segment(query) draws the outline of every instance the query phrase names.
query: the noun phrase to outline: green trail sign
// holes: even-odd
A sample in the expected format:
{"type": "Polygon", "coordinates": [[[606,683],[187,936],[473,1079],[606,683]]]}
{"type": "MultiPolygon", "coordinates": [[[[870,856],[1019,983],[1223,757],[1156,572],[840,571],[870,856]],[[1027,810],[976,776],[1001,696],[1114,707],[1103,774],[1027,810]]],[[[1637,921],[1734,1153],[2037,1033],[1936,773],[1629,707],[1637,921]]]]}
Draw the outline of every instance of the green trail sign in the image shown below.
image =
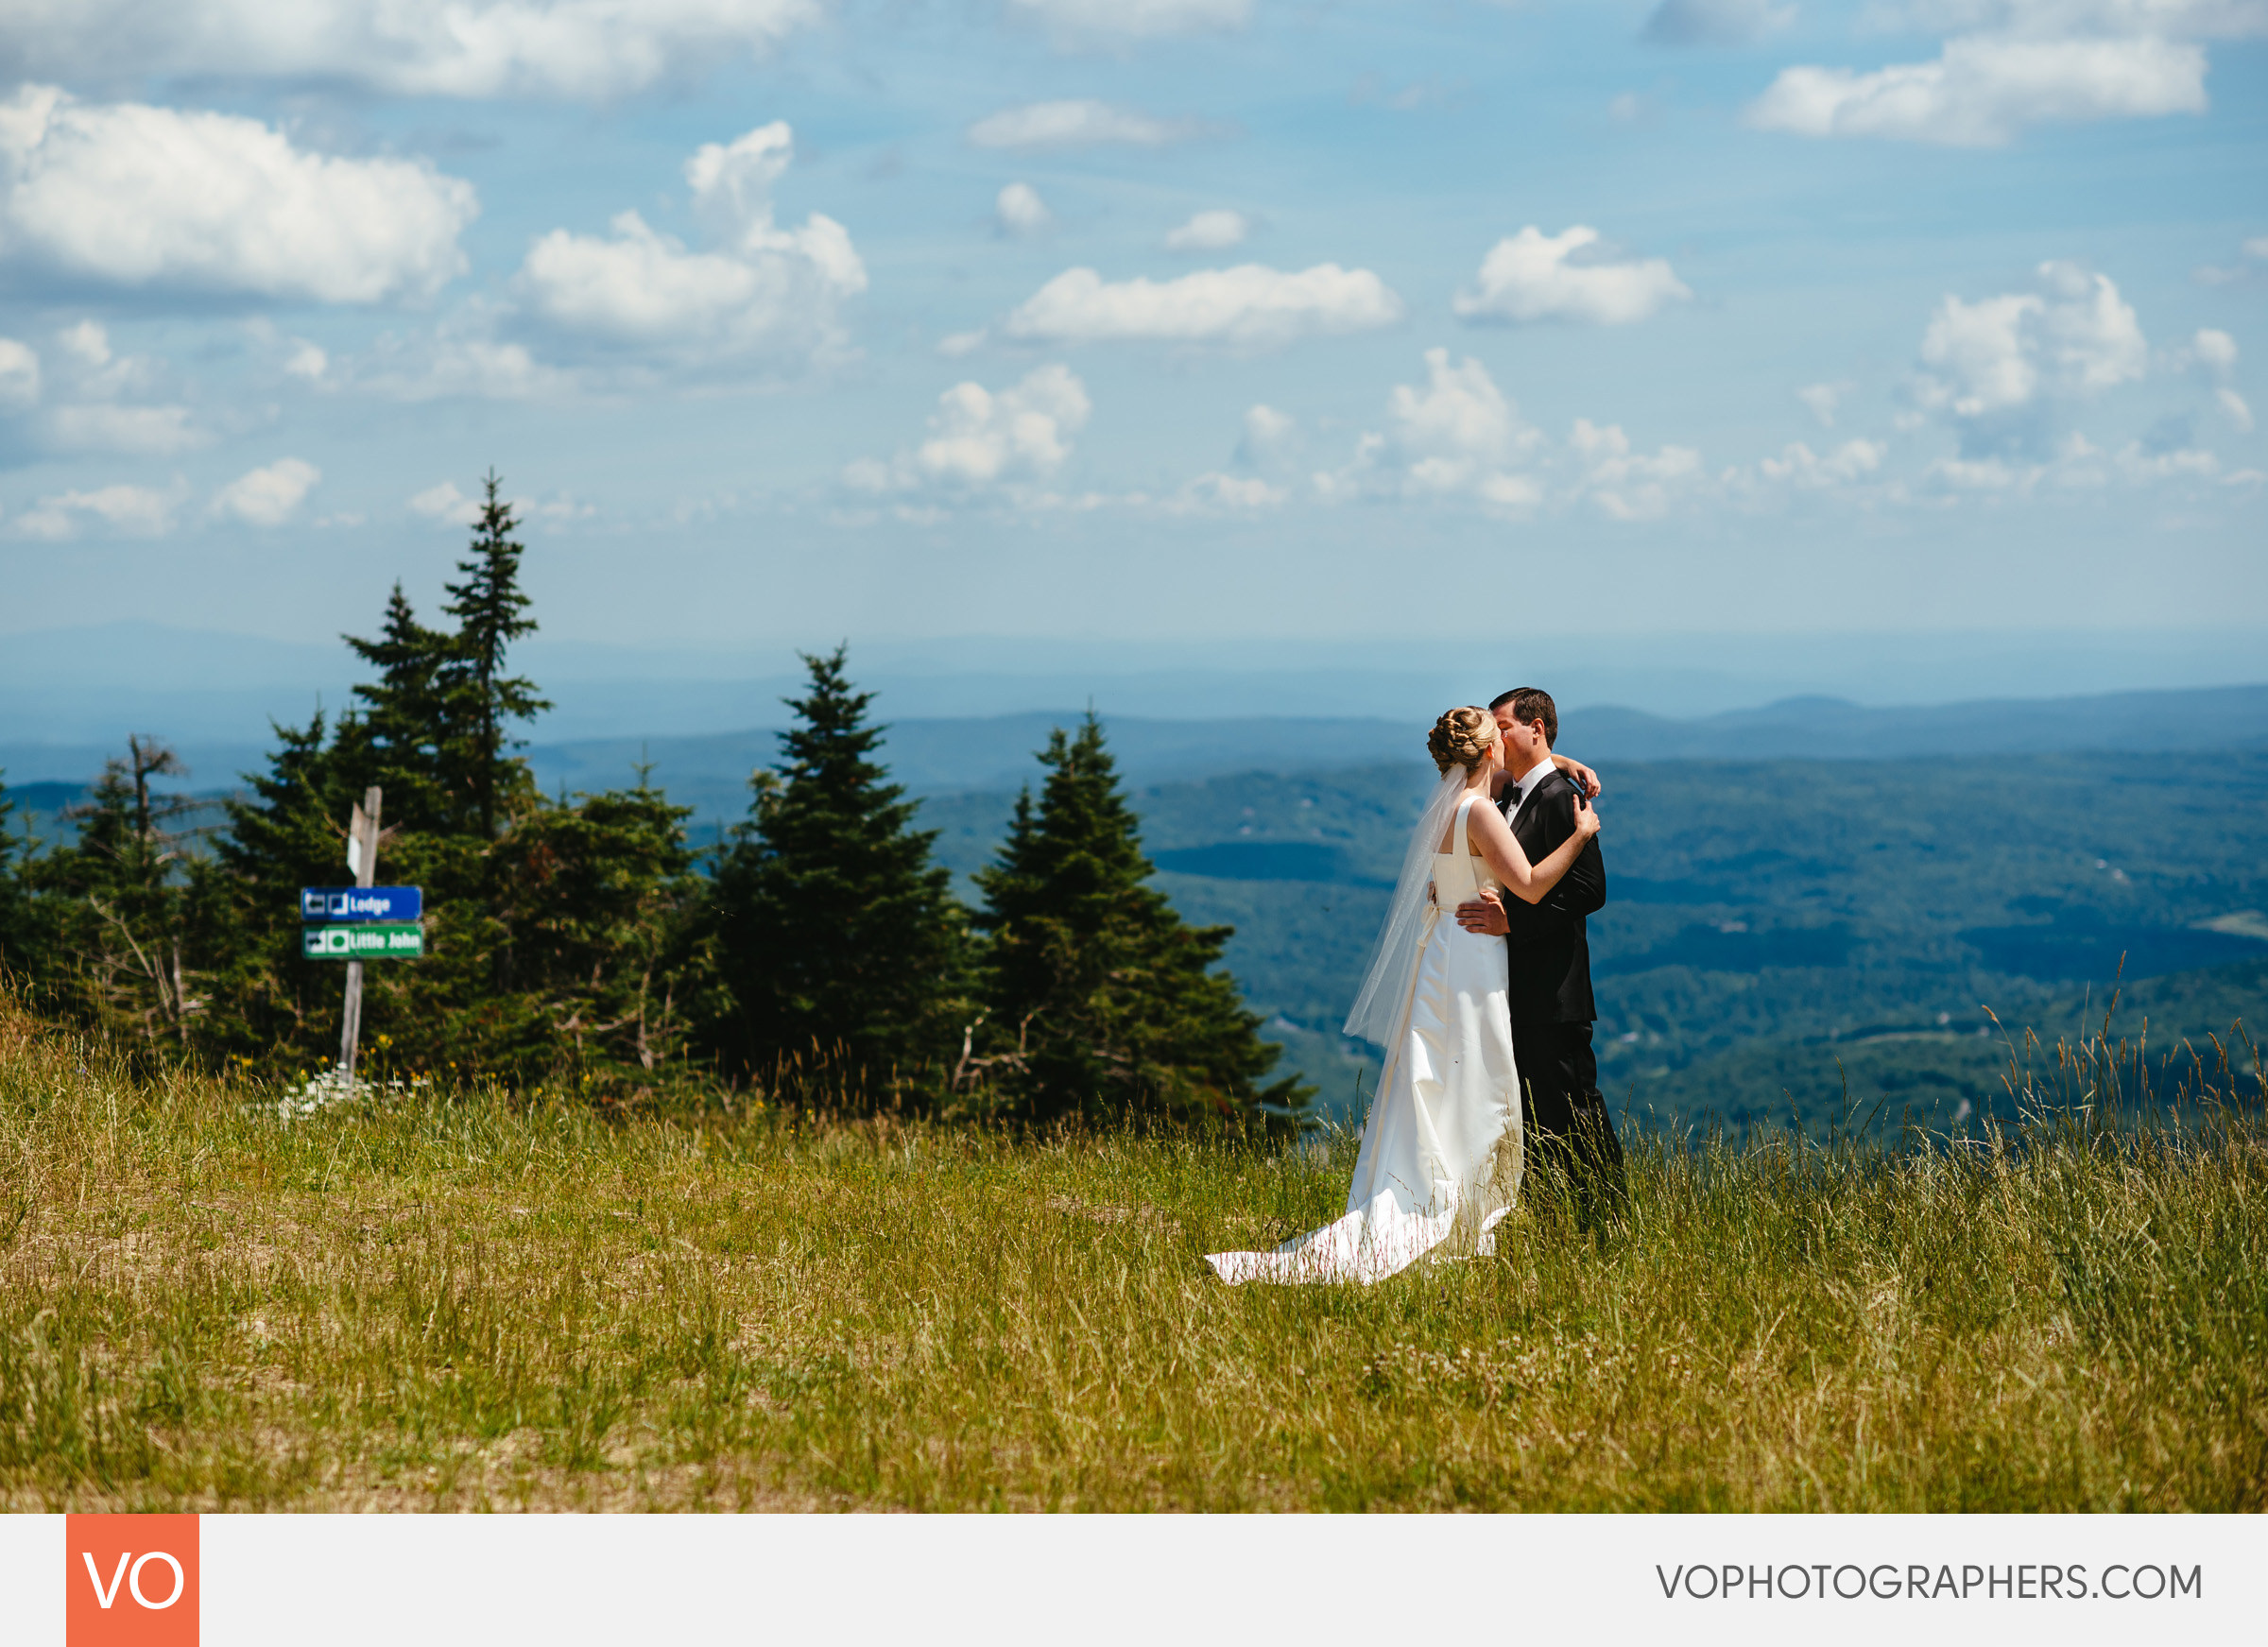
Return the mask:
{"type": "Polygon", "coordinates": [[[415,958],[422,955],[422,927],[417,924],[373,923],[313,926],[302,928],[302,957],[359,961],[391,958],[415,958]]]}

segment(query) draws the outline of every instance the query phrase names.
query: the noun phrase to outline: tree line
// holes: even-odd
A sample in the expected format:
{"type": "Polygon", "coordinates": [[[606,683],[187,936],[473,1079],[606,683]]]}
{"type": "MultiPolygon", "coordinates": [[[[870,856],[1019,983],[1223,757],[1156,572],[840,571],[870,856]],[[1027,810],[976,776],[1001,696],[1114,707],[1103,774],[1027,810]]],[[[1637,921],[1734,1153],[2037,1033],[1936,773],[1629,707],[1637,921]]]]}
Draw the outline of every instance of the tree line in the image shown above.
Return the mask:
{"type": "Polygon", "coordinates": [[[1245,1122],[1296,1114],[1312,1094],[1295,1076],[1268,1077],[1279,1056],[1218,961],[1233,928],[1186,925],[1158,889],[1098,721],[1054,732],[971,908],[956,897],[910,801],[875,757],[884,733],[847,674],[844,650],[813,658],[776,765],[753,773],[749,812],[712,849],[690,843],[689,817],[639,770],[632,787],[546,798],[534,783],[518,733],[550,706],[508,663],[513,643],[533,631],[513,509],[491,473],[468,553],[432,626],[395,586],[377,636],[346,640],[373,677],[337,715],[275,727],[276,747],[212,827],[194,824],[200,803],[161,786],[182,772],[164,745],[136,735],[73,812],[74,837],[46,844],[7,827],[10,802],[0,788],[0,962],[46,1011],[149,1052],[270,1074],[320,1071],[337,1059],[342,987],[338,964],[301,957],[298,889],[343,882],[346,819],[368,785],[382,787],[387,832],[377,879],[423,887],[426,956],[366,969],[362,1067],[380,1077],[492,1083],[627,1106],[724,1090],[767,1094],[788,1103],[981,1113],[1032,1121],[1130,1116],[1245,1122]]]}

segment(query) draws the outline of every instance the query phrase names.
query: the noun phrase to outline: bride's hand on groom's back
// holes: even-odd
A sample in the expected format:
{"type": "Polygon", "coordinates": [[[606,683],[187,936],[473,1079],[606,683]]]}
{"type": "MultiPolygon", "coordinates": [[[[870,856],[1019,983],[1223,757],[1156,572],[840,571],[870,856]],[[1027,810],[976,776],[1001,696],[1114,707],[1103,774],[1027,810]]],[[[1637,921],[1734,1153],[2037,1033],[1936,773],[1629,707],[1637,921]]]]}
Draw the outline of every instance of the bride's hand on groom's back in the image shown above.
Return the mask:
{"type": "Polygon", "coordinates": [[[1578,800],[1573,809],[1575,831],[1578,837],[1586,838],[1596,835],[1600,832],[1601,822],[1595,806],[1585,804],[1578,800]]]}

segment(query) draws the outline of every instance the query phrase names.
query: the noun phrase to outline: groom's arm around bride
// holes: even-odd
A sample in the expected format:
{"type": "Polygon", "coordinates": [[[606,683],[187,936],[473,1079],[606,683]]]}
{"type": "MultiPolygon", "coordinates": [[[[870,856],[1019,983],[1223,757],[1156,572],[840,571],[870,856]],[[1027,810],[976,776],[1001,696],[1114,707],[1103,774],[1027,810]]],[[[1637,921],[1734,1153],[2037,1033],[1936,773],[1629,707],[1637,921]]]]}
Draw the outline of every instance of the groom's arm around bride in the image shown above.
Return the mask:
{"type": "MultiPolygon", "coordinates": [[[[1603,855],[1594,836],[1558,884],[1535,904],[1489,896],[1459,905],[1456,916],[1465,930],[1506,936],[1508,948],[1508,998],[1529,1146],[1538,1164],[1550,1163],[1565,1172],[1584,1211],[1620,1201],[1624,1187],[1622,1153],[1597,1084],[1592,1025],[1596,1016],[1589,973],[1586,918],[1606,901],[1603,855]]],[[[1582,793],[1550,761],[1557,729],[1555,707],[1548,694],[1533,688],[1503,694],[1491,707],[1506,743],[1513,782],[1504,793],[1504,813],[1530,861],[1539,861],[1573,833],[1582,793]]]]}

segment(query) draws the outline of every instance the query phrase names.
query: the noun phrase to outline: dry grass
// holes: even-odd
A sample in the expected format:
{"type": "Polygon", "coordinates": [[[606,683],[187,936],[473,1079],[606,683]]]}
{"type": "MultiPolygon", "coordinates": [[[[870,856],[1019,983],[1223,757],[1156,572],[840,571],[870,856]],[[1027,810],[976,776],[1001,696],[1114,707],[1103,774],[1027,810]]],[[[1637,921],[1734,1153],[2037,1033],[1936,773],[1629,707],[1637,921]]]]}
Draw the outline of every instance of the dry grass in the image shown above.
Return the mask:
{"type": "Polygon", "coordinates": [[[1373,1289],[1224,1289],[1197,1255],[1281,1237],[1336,1214],[1352,1144],[1308,1150],[1126,1137],[1019,1142],[972,1129],[600,1123],[477,1096],[280,1121],[246,1113],[247,1089],[183,1075],[130,1081],[94,1049],[0,1019],[0,1503],[31,1508],[2126,1509],[2259,1510],[2268,1503],[2268,1158],[2258,1120],[2223,1120],[2174,1138],[2088,1138],[2071,1129],[1901,1156],[1796,1144],[1639,1146],[1629,1227],[1593,1244],[1547,1210],[1517,1212],[1500,1260],[1440,1265],[1373,1289]]]}

